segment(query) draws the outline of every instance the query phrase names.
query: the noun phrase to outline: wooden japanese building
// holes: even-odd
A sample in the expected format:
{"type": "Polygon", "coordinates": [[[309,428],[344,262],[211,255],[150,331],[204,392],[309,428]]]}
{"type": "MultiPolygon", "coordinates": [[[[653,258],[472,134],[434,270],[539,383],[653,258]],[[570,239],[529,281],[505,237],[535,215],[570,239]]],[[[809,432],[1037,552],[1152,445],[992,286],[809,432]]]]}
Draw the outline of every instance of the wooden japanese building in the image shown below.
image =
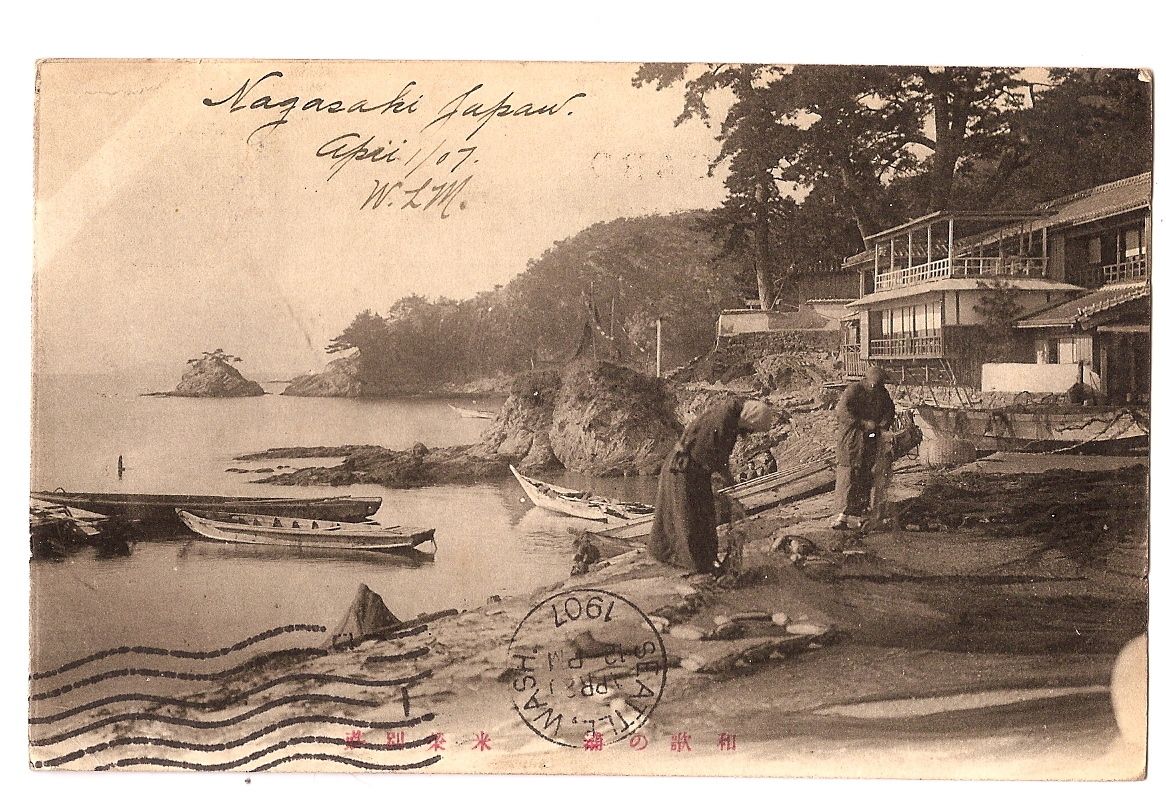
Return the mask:
{"type": "MultiPolygon", "coordinates": [[[[1040,358],[1031,341],[1031,331],[1057,328],[1037,326],[1041,312],[1065,309],[1091,290],[1132,283],[1148,286],[1150,258],[1150,177],[1148,173],[1078,192],[1028,211],[949,211],[932,213],[867,238],[867,250],[843,263],[856,274],[860,297],[849,304],[851,315],[843,321],[842,356],[846,376],[857,376],[873,361],[904,381],[943,381],[979,388],[981,366],[1009,351],[1004,360],[1033,363],[1040,358]],[[999,312],[1001,296],[1016,323],[1015,335],[1006,343],[986,341],[984,326],[999,312]]],[[[1111,349],[1123,348],[1116,340],[1106,339],[1111,349]]],[[[1091,365],[1101,365],[1100,352],[1091,358],[1091,365]]],[[[1082,337],[1059,332],[1056,338],[1082,337]]],[[[1141,334],[1124,330],[1127,339],[1141,334]]]]}

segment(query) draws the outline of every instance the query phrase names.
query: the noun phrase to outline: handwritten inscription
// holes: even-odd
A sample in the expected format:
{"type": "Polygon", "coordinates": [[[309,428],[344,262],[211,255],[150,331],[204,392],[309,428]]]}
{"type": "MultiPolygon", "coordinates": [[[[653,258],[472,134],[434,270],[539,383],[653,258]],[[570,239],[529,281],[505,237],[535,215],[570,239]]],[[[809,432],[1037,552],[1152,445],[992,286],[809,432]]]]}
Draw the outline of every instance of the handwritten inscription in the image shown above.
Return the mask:
{"type": "Polygon", "coordinates": [[[578,90],[550,100],[523,99],[516,90],[494,91],[479,82],[439,104],[431,103],[417,81],[408,80],[379,99],[349,99],[279,91],[284,73],[274,69],[258,77],[245,79],[230,95],[202,98],[204,107],[225,109],[228,114],[244,113],[258,115],[261,121],[245,137],[248,144],[259,135],[273,136],[297,116],[390,118],[389,130],[345,130],[328,137],[313,153],[324,165],[326,182],[359,164],[373,186],[359,206],[360,210],[384,209],[433,211],[443,219],[467,204],[460,199],[473,177],[472,166],[481,160],[480,144],[471,140],[495,121],[570,116],[587,93],[578,90]],[[435,146],[432,140],[444,136],[435,146]]]}
{"type": "Polygon", "coordinates": [[[408,81],[394,98],[380,103],[373,103],[365,98],[351,104],[342,100],[317,97],[304,100],[299,95],[291,95],[277,101],[269,94],[259,95],[256,91],[260,86],[271,79],[284,77],[281,71],[271,71],[254,81],[248,79],[233,93],[217,101],[205,96],[202,102],[207,107],[222,106],[229,103],[229,113],[236,113],[242,111],[279,111],[275,118],[260,125],[247,136],[248,142],[255,135],[268,129],[275,130],[288,123],[288,118],[293,111],[333,114],[361,114],[378,113],[411,114],[416,112],[423,96],[418,92],[413,98],[416,82],[408,81]]]}
{"type": "MultiPolygon", "coordinates": [[[[479,84],[445,104],[436,116],[425,128],[442,124],[456,116],[470,117],[480,121],[466,137],[467,141],[480,131],[488,123],[495,118],[516,117],[527,117],[559,114],[571,101],[587,96],[583,93],[578,91],[559,103],[536,105],[529,102],[516,105],[511,104],[514,93],[510,92],[493,104],[484,104],[480,101],[469,102],[470,98],[484,86],[479,84]]],[[[572,111],[566,111],[567,116],[571,115],[572,111]]]]}

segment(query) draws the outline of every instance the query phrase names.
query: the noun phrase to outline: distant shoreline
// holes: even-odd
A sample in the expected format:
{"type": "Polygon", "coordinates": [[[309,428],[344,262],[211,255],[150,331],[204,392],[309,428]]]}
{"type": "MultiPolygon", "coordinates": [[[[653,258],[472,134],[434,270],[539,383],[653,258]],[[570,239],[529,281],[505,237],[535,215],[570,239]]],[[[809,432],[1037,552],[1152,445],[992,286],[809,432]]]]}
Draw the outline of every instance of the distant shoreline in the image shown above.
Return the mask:
{"type": "MultiPolygon", "coordinates": [[[[263,396],[284,396],[297,399],[340,399],[361,400],[431,400],[435,401],[454,400],[481,400],[498,401],[505,400],[509,394],[499,392],[477,393],[461,391],[436,391],[419,391],[374,395],[363,395],[354,397],[342,396],[321,396],[293,395],[265,392],[263,396]]],[[[261,398],[258,396],[249,397],[241,396],[199,396],[175,393],[170,391],[139,392],[139,397],[167,397],[193,399],[230,399],[261,398]]],[[[263,384],[281,384],[289,381],[259,381],[263,384]]]]}

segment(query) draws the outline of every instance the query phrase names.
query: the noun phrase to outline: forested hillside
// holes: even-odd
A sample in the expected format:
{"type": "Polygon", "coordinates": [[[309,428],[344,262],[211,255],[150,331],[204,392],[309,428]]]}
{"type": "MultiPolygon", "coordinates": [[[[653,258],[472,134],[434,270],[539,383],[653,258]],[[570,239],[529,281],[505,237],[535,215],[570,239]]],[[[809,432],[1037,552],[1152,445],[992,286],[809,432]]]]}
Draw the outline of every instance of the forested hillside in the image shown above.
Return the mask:
{"type": "Polygon", "coordinates": [[[750,269],[722,256],[709,213],[684,213],[600,222],[551,247],[508,284],[462,301],[411,296],[401,299],[383,314],[366,309],[328,347],[329,353],[358,348],[363,396],[429,389],[500,373],[508,374],[570,358],[580,346],[587,323],[600,349],[610,358],[615,350],[625,363],[655,364],[655,319],[664,318],[665,366],[677,365],[708,350],[715,335],[716,316],[722,308],[740,306],[744,297],[751,295],[750,269]]]}

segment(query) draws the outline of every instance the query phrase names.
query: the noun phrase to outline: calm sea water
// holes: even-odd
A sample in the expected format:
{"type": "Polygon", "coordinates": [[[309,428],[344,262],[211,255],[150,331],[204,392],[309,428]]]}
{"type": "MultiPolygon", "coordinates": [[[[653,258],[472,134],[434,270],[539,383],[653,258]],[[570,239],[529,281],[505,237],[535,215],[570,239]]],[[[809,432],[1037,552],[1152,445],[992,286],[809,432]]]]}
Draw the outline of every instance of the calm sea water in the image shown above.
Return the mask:
{"type": "MultiPolygon", "coordinates": [[[[481,605],[490,594],[525,593],[566,575],[572,551],[568,528],[586,523],[532,508],[513,481],[392,491],[377,486],[279,487],[248,483],[257,475],[227,473],[226,468],[327,463],[319,459],[238,463],[234,456],[278,446],[378,444],[401,449],[420,441],[432,447],[474,442],[489,420],[462,419],[441,400],[362,400],[293,398],[270,394],[261,398],[213,400],[144,397],[139,394],[168,384],[103,377],[38,377],[34,388],[32,488],[155,493],[315,496],[330,494],[376,495],[385,499],[376,518],[434,525],[439,547],[434,561],[416,565],[383,556],[328,556],[191,540],[138,541],[128,556],[103,559],[88,549],[59,561],[31,561],[32,669],[47,669],[104,648],[133,644],[201,649],[224,645],[275,626],[296,622],[332,625],[342,617],[361,582],[378,592],[398,616],[408,617],[424,611],[481,605]],[[119,481],[115,462],[124,455],[127,472],[119,481]]],[[[651,500],[654,478],[598,481],[568,475],[562,482],[632,499],[651,500]]],[[[500,400],[481,400],[477,407],[497,409],[500,400]]]]}

